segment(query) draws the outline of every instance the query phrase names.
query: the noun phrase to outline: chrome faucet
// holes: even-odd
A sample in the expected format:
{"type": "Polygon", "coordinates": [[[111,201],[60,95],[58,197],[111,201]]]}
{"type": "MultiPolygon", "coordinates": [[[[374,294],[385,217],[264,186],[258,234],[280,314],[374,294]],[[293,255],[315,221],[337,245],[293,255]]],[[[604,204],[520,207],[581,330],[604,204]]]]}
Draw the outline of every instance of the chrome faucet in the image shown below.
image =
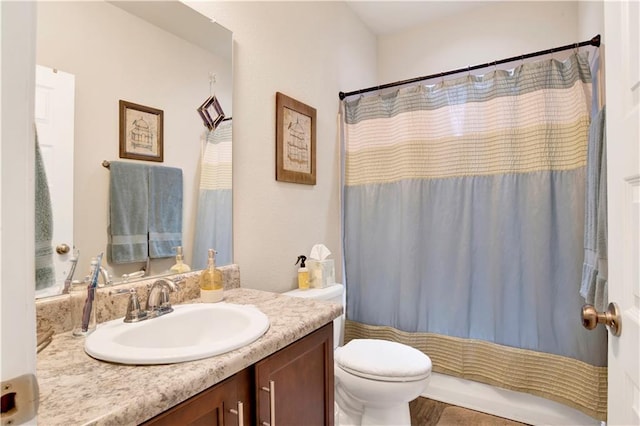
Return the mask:
{"type": "Polygon", "coordinates": [[[147,313],[152,317],[157,317],[169,313],[173,311],[170,301],[169,293],[178,291],[177,285],[172,281],[162,277],[154,282],[149,291],[146,304],[147,313]]]}
{"type": "Polygon", "coordinates": [[[102,266],[100,266],[100,270],[99,270],[101,277],[102,275],[104,285],[111,285],[113,282],[111,277],[107,269],[102,266]]]}
{"type": "MultiPolygon", "coordinates": [[[[100,265],[99,270],[99,274],[102,278],[103,283],[101,286],[98,281],[98,287],[107,286],[113,284],[113,281],[107,269],[100,265]]],[[[82,282],[89,284],[91,283],[91,275],[87,275],[82,282]]],[[[79,282],[81,281],[74,281],[71,283],[79,282]]]]}
{"type": "Polygon", "coordinates": [[[146,303],[146,309],[142,309],[136,290],[134,288],[114,290],[108,293],[112,295],[125,294],[129,294],[129,300],[124,320],[127,323],[137,322],[161,316],[173,312],[173,307],[171,306],[169,293],[179,291],[179,285],[166,278],[162,278],[157,280],[150,286],[146,303]]]}
{"type": "Polygon", "coordinates": [[[79,250],[74,248],[73,255],[70,260],[71,264],[69,271],[65,280],[63,289],[61,294],[68,294],[73,281],[73,277],[77,264],[79,256],[79,250]]]}

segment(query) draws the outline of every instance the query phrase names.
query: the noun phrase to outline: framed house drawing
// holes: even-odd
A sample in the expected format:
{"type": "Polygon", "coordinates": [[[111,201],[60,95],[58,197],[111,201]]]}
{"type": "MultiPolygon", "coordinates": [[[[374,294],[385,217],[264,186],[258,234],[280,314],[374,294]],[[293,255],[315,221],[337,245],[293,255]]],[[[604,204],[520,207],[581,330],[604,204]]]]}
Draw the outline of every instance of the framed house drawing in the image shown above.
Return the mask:
{"type": "Polygon", "coordinates": [[[276,180],[281,181],[312,185],[316,185],[316,109],[300,102],[277,91],[276,96],[276,180]]]}
{"type": "Polygon", "coordinates": [[[120,133],[119,157],[124,158],[159,162],[163,162],[163,111],[158,109],[121,100],[119,101],[120,133]]]}

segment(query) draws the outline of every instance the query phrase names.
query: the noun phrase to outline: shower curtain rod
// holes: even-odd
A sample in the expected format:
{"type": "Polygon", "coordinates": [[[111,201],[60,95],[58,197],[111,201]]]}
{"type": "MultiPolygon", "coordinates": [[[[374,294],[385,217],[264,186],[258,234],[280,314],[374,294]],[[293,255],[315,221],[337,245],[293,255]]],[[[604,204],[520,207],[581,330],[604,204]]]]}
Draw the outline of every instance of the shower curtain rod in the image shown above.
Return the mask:
{"type": "Polygon", "coordinates": [[[589,40],[581,42],[526,54],[486,63],[434,74],[385,84],[348,92],[339,92],[339,98],[342,100],[349,96],[360,94],[382,89],[390,88],[403,85],[422,81],[446,76],[463,72],[468,72],[479,69],[533,57],[540,56],[570,49],[576,49],[579,47],[591,45],[591,46],[600,47],[601,38],[600,33],[589,40]]]}

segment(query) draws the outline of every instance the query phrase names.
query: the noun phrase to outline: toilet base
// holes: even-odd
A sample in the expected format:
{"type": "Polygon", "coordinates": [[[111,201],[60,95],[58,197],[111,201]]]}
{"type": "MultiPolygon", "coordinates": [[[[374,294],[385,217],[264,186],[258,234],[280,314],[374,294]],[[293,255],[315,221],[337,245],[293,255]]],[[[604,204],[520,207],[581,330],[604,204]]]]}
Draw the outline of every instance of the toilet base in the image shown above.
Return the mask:
{"type": "Polygon", "coordinates": [[[411,426],[410,412],[408,403],[404,403],[393,407],[375,408],[377,407],[366,407],[362,413],[348,413],[340,409],[339,405],[335,403],[335,426],[411,426]]]}
{"type": "Polygon", "coordinates": [[[364,426],[374,425],[387,426],[395,426],[404,425],[409,426],[411,425],[409,406],[407,402],[393,407],[386,407],[382,409],[379,409],[375,407],[367,407],[362,416],[361,425],[364,426]]]}
{"type": "Polygon", "coordinates": [[[422,393],[428,384],[429,379],[414,383],[387,383],[379,382],[369,383],[365,390],[361,388],[359,393],[367,396],[367,402],[351,394],[344,386],[345,379],[353,385],[359,383],[369,382],[368,380],[357,378],[339,369],[335,377],[335,426],[371,426],[375,425],[386,426],[411,426],[409,405],[408,401],[414,399],[422,393]],[[399,392],[404,388],[406,399],[402,398],[392,401],[393,397],[397,397],[399,392]],[[382,391],[392,389],[391,393],[383,393],[382,391]]]}

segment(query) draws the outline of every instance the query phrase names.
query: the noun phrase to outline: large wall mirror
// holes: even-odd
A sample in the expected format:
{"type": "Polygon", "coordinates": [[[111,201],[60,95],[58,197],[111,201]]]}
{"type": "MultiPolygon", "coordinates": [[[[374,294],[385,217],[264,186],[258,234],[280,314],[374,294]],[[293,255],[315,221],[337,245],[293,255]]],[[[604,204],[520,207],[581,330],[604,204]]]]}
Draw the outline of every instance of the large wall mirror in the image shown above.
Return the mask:
{"type": "MultiPolygon", "coordinates": [[[[61,90],[70,92],[60,106],[56,96],[43,97],[36,101],[36,123],[39,139],[48,139],[47,126],[59,132],[70,147],[60,148],[41,140],[40,149],[51,195],[54,236],[52,242],[56,285],[36,292],[36,298],[59,294],[77,256],[77,262],[73,278],[80,281],[88,274],[92,257],[106,251],[108,242],[110,171],[102,162],[122,161],[180,168],[183,176],[182,244],[185,262],[194,270],[206,267],[206,248],[194,250],[197,222],[218,234],[219,247],[211,247],[218,251],[218,265],[232,263],[231,184],[231,145],[232,89],[231,32],[179,1],[101,2],[43,2],[38,2],[36,61],[42,78],[51,75],[64,77],[61,90]],[[119,158],[119,104],[121,100],[163,110],[163,163],[119,158]],[[199,218],[199,207],[202,203],[201,169],[210,166],[209,161],[229,175],[215,188],[218,203],[229,210],[199,218]],[[223,127],[230,129],[225,140],[206,128],[197,110],[213,94],[227,119],[223,127]],[[210,144],[225,144],[206,156],[210,144]],[[56,151],[65,151],[69,161],[56,151]],[[70,224],[57,223],[60,217],[70,224]]],[[[106,252],[102,264],[114,282],[122,281],[122,277],[147,268],[146,277],[167,274],[175,261],[175,257],[153,259],[149,262],[118,264],[108,262],[106,252]]]]}

